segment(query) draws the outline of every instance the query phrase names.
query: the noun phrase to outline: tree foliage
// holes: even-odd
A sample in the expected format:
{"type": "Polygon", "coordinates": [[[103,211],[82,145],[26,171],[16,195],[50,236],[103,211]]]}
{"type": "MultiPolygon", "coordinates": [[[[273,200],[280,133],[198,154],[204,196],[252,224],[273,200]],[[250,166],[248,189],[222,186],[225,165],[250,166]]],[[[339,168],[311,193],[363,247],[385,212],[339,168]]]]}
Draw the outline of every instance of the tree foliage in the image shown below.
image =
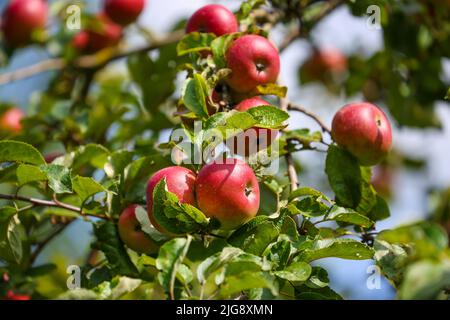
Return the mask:
{"type": "MultiPolygon", "coordinates": [[[[20,134],[1,132],[0,153],[0,271],[11,279],[0,283],[0,297],[11,289],[39,298],[92,299],[117,299],[122,297],[174,299],[342,299],[341,295],[330,288],[327,271],[313,262],[330,257],[353,260],[373,260],[396,289],[399,299],[426,299],[447,298],[450,286],[450,254],[448,246],[449,197],[441,194],[434,221],[425,221],[377,233],[377,222],[391,216],[388,204],[371,183],[372,169],[360,166],[353,156],[333,143],[327,143],[328,133],[307,128],[288,130],[289,115],[285,109],[287,88],[274,84],[258,87],[258,93],[269,97],[274,105],[257,107],[246,112],[231,111],[232,98],[227,96],[219,103],[211,103],[213,91],[230,72],[226,68],[225,51],[239,33],[217,37],[213,34],[193,33],[179,37],[182,24],[176,23],[167,43],[150,38],[147,50],[106,49],[92,56],[76,56],[70,49],[71,32],[61,27],[58,32],[46,34],[40,45],[47,49],[57,46],[57,56],[64,61],[64,67],[56,72],[48,88],[34,97],[20,134]],[[174,236],[165,236],[141,220],[143,232],[161,245],[158,255],[140,255],[126,248],[118,235],[117,223],[120,213],[131,204],[145,205],[145,185],[153,172],[171,165],[171,151],[182,146],[179,141],[163,141],[164,132],[182,128],[197,148],[204,150],[210,141],[202,140],[209,130],[240,132],[254,126],[282,130],[279,153],[272,159],[282,164],[295,152],[322,149],[327,153],[324,171],[333,195],[302,185],[294,190],[284,170],[270,176],[262,175],[263,163],[253,165],[263,195],[259,215],[236,230],[225,232],[217,229],[217,223],[193,206],[181,203],[167,190],[164,179],[154,190],[155,215],[174,236]],[[92,225],[94,239],[90,251],[102,255],[82,267],[82,287],[71,291],[61,287],[51,293],[40,292],[39,278],[57,276],[54,264],[37,265],[37,258],[43,248],[78,218],[92,225]],[[127,72],[115,72],[108,66],[119,58],[126,62],[127,72]],[[201,120],[201,132],[186,124],[186,120],[201,120]],[[216,109],[213,115],[207,107],[212,104],[216,109]],[[447,232],[439,223],[447,222],[447,232]],[[178,108],[181,104],[187,109],[182,112],[178,108]]],[[[311,33],[316,25],[337,7],[346,6],[354,16],[364,17],[370,4],[380,7],[384,49],[368,57],[355,55],[348,58],[348,71],[342,80],[332,77],[319,80],[328,87],[351,97],[362,92],[367,100],[385,105],[398,126],[427,128],[442,126],[434,110],[435,102],[444,100],[449,84],[441,77],[443,58],[450,56],[450,10],[443,10],[439,1],[249,1],[243,1],[237,16],[244,32],[268,36],[274,26],[279,26],[290,43],[301,38],[314,43],[311,33]]],[[[2,51],[4,66],[16,53],[5,46],[2,51]]],[[[197,171],[202,165],[185,164],[197,171]]],[[[0,112],[10,106],[4,100],[0,112]]]]}

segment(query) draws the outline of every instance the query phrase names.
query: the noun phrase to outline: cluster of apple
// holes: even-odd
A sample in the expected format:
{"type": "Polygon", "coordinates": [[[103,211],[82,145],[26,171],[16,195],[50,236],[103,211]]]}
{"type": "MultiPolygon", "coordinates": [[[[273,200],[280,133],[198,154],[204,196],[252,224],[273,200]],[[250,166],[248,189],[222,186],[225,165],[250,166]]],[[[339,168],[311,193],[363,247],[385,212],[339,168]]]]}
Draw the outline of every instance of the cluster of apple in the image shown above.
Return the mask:
{"type": "MultiPolygon", "coordinates": [[[[215,161],[204,166],[197,175],[189,169],[179,166],[170,167],[160,170],[152,176],[147,185],[147,213],[154,227],[161,232],[172,235],[159,224],[153,212],[153,192],[156,185],[165,177],[167,190],[175,194],[180,202],[198,207],[207,217],[218,219],[222,229],[229,230],[236,229],[256,215],[259,209],[260,196],[258,182],[252,169],[243,161],[232,158],[222,162],[215,161]]],[[[280,58],[276,47],[263,36],[246,34],[239,37],[230,45],[226,54],[227,67],[231,70],[231,75],[224,81],[234,93],[246,97],[233,108],[241,112],[255,107],[270,104],[255,94],[256,86],[276,82],[280,69],[280,58]]],[[[391,127],[384,113],[377,107],[368,103],[355,103],[343,107],[333,118],[332,135],[335,142],[355,156],[362,165],[373,165],[381,161],[390,149],[392,141],[391,127]]],[[[240,31],[238,21],[233,13],[221,5],[207,5],[194,13],[187,23],[186,32],[206,32],[220,36],[240,31]]],[[[144,234],[136,217],[136,205],[132,205],[124,210],[119,219],[119,234],[126,245],[137,252],[154,253],[158,250],[157,244],[144,234]]],[[[267,136],[269,142],[276,137],[278,131],[259,128],[255,128],[258,137],[263,134],[267,136]]],[[[324,61],[331,65],[342,64],[337,59],[324,57],[324,61]]],[[[219,94],[214,90],[212,100],[220,100],[219,94]]],[[[248,157],[248,144],[245,152],[248,157]]]]}
{"type": "Polygon", "coordinates": [[[105,0],[104,5],[104,10],[96,15],[95,21],[84,30],[75,35],[72,41],[72,45],[79,53],[94,53],[103,49],[117,45],[121,39],[123,34],[123,28],[136,21],[139,16],[142,12],[145,6],[145,0],[105,0]]]}
{"type": "MultiPolygon", "coordinates": [[[[89,27],[75,35],[72,42],[73,47],[80,52],[85,53],[93,53],[100,50],[117,44],[121,40],[123,28],[136,20],[143,10],[145,6],[145,0],[105,0],[103,12],[97,15],[95,20],[89,27]]],[[[2,17],[1,30],[6,43],[10,48],[19,48],[27,45],[31,43],[35,33],[45,29],[48,21],[49,10],[48,5],[46,0],[11,0],[4,11],[2,17]]]]}
{"type": "MultiPolygon", "coordinates": [[[[155,173],[148,182],[146,191],[148,216],[154,227],[159,231],[169,236],[174,236],[162,227],[155,216],[153,210],[153,192],[156,186],[164,178],[166,182],[167,190],[176,195],[179,201],[198,207],[207,217],[217,219],[220,223],[221,230],[231,230],[235,229],[256,216],[260,205],[260,195],[258,181],[253,171],[245,162],[238,159],[228,158],[221,161],[214,161],[206,165],[199,171],[198,175],[189,169],[179,166],[167,167],[155,173]]],[[[137,205],[133,205],[126,208],[120,216],[118,227],[121,239],[129,248],[138,252],[151,254],[158,252],[158,245],[140,229],[140,224],[136,216],[137,205]]]]}
{"type": "MultiPolygon", "coordinates": [[[[280,71],[280,58],[277,48],[265,37],[254,34],[243,34],[233,41],[227,50],[226,57],[227,68],[231,71],[231,75],[225,79],[229,94],[233,99],[232,108],[237,111],[244,112],[252,108],[271,104],[258,96],[257,87],[263,85],[276,82],[280,71]]],[[[187,22],[186,33],[198,32],[205,33],[211,33],[218,37],[239,32],[239,24],[233,12],[221,5],[212,4],[204,6],[195,12],[187,22]]],[[[232,138],[233,153],[247,157],[253,152],[259,151],[265,147],[269,147],[277,135],[279,131],[254,127],[232,138]],[[238,147],[239,143],[243,144],[243,148],[238,147]]],[[[219,103],[224,96],[214,89],[211,99],[214,103],[219,103]]],[[[183,118],[183,111],[187,112],[183,106],[178,106],[178,110],[182,120],[186,125],[190,126],[192,120],[183,118]]],[[[208,104],[208,110],[210,114],[214,113],[215,109],[208,104]]]]}

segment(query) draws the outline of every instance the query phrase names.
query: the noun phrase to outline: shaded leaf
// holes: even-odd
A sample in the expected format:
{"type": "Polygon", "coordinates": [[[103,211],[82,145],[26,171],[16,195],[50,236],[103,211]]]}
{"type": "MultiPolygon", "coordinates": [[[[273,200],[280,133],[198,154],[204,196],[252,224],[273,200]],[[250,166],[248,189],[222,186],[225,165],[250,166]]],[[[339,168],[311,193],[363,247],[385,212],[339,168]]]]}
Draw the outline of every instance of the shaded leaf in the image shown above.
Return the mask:
{"type": "Polygon", "coordinates": [[[0,163],[5,162],[15,162],[26,163],[36,165],[40,165],[45,164],[45,160],[42,155],[37,149],[30,145],[23,142],[15,141],[0,141],[0,163]]]}

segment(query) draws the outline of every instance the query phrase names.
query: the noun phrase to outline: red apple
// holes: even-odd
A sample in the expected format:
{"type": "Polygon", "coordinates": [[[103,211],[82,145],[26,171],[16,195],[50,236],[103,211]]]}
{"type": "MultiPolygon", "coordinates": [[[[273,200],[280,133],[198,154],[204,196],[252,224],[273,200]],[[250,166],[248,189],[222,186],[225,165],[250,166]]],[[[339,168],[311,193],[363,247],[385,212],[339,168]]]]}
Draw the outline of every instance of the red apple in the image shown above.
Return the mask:
{"type": "Polygon", "coordinates": [[[136,217],[136,209],[139,205],[131,205],[124,210],[119,218],[118,227],[120,237],[127,247],[139,253],[153,254],[158,252],[159,246],[146,234],[142,230],[139,222],[136,217]]]}
{"type": "Polygon", "coordinates": [[[20,295],[13,292],[15,291],[9,290],[6,295],[3,299],[4,300],[11,300],[22,301],[26,301],[31,300],[31,297],[27,295],[20,295]]]}
{"type": "Polygon", "coordinates": [[[104,5],[104,9],[105,13],[109,16],[111,20],[120,25],[125,26],[135,22],[144,9],[145,5],[145,0],[106,0],[104,5]]]}
{"type": "Polygon", "coordinates": [[[198,206],[206,216],[216,218],[221,224],[221,228],[227,230],[235,229],[257,215],[260,204],[260,193],[257,179],[252,169],[243,161],[236,159],[226,159],[221,162],[215,161],[204,166],[199,173],[195,187],[198,206]]]}
{"type": "Polygon", "coordinates": [[[111,21],[104,13],[100,13],[97,17],[97,21],[87,29],[80,32],[73,38],[72,43],[73,47],[82,53],[89,53],[87,54],[95,53],[106,48],[117,45],[122,37],[123,30],[121,26],[111,21]]]}
{"type": "Polygon", "coordinates": [[[22,131],[22,126],[21,122],[25,115],[24,113],[20,108],[14,107],[9,109],[0,117],[0,130],[3,131],[18,134],[22,131]]]}
{"type": "Polygon", "coordinates": [[[226,56],[228,68],[232,70],[231,75],[227,78],[227,82],[230,87],[237,92],[242,93],[247,93],[253,91],[257,86],[276,82],[280,71],[280,59],[278,51],[272,43],[264,37],[257,35],[246,35],[235,40],[228,50],[226,56]]]}
{"type": "Polygon", "coordinates": [[[306,62],[303,67],[307,72],[310,77],[314,79],[320,79],[326,72],[333,73],[341,73],[347,71],[347,60],[346,56],[342,54],[339,50],[335,49],[324,49],[315,52],[311,58],[306,62]]]}
{"type": "MultiPolygon", "coordinates": [[[[278,134],[278,130],[274,130],[254,127],[254,128],[249,129],[238,135],[233,138],[234,145],[234,154],[242,155],[247,157],[251,154],[262,150],[270,146],[278,134]]],[[[254,98],[247,99],[239,103],[234,109],[238,111],[243,112],[255,107],[267,105],[271,105],[270,103],[258,97],[252,97],[254,98]]]]}
{"type": "Polygon", "coordinates": [[[165,229],[158,224],[153,214],[153,191],[156,185],[165,177],[168,191],[174,193],[178,198],[180,202],[192,205],[196,205],[195,196],[195,184],[196,176],[194,172],[186,168],[178,166],[172,166],[160,170],[153,175],[148,182],[146,191],[147,205],[147,209],[149,217],[154,227],[161,232],[168,233],[165,229]]]}
{"type": "Polygon", "coordinates": [[[85,52],[88,50],[89,42],[89,33],[86,31],[81,31],[75,35],[72,40],[72,47],[76,49],[79,52],[85,52]]]}
{"type": "Polygon", "coordinates": [[[238,32],[239,27],[238,22],[234,14],[229,10],[225,7],[221,5],[211,4],[212,5],[207,5],[201,8],[194,13],[189,20],[186,27],[186,33],[197,32],[209,33],[213,33],[217,36],[238,32]]]}
{"type": "Polygon", "coordinates": [[[346,149],[356,157],[362,165],[371,166],[380,162],[387,154],[390,151],[392,143],[392,130],[389,121],[384,113],[377,106],[365,102],[348,104],[337,112],[333,120],[332,127],[332,134],[333,138],[337,144],[346,149]]]}
{"type": "Polygon", "coordinates": [[[8,45],[14,48],[22,47],[30,43],[34,31],[45,28],[48,16],[48,6],[46,1],[42,0],[11,0],[3,13],[1,24],[1,29],[4,35],[5,40],[8,45]]]}

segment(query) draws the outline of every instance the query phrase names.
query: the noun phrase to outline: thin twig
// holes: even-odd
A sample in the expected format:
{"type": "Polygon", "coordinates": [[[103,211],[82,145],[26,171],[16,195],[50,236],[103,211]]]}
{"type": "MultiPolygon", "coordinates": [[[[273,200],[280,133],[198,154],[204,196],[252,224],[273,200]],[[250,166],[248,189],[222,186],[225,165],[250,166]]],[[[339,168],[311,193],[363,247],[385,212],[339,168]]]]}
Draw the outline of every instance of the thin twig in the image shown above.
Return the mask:
{"type": "Polygon", "coordinates": [[[39,62],[33,65],[7,73],[0,74],[0,85],[6,84],[25,79],[45,72],[59,70],[69,67],[82,70],[87,69],[99,70],[112,62],[126,57],[133,54],[143,53],[157,49],[166,45],[174,43],[180,40],[183,34],[180,32],[175,32],[162,39],[155,40],[152,44],[137,48],[121,51],[116,51],[108,49],[93,55],[86,55],[76,59],[73,63],[69,64],[69,62],[61,58],[53,58],[39,62]]]}
{"type": "Polygon", "coordinates": [[[286,49],[296,40],[300,37],[300,30],[297,28],[295,28],[286,35],[282,42],[279,46],[279,52],[281,53],[286,49]]]}
{"type": "Polygon", "coordinates": [[[311,118],[321,127],[322,131],[327,133],[331,135],[331,129],[320,119],[318,115],[317,115],[298,105],[296,105],[289,103],[287,109],[289,111],[295,111],[300,112],[311,118]]]}
{"type": "Polygon", "coordinates": [[[35,206],[54,207],[65,209],[69,211],[75,212],[83,216],[87,216],[99,218],[109,220],[111,220],[111,218],[105,215],[99,214],[93,214],[84,212],[78,207],[58,201],[55,196],[53,201],[46,200],[27,197],[16,195],[8,195],[0,194],[0,199],[15,201],[21,201],[31,203],[35,206]]]}
{"type": "MultiPolygon", "coordinates": [[[[287,166],[288,176],[290,183],[291,188],[291,192],[295,191],[299,186],[298,174],[297,174],[294,162],[292,155],[289,152],[285,154],[285,158],[287,166]]],[[[285,98],[281,98],[280,101],[280,108],[284,111],[288,111],[289,103],[287,99],[285,98]]]]}
{"type": "Polygon", "coordinates": [[[0,75],[0,85],[2,85],[10,83],[31,77],[35,75],[50,71],[60,70],[66,66],[66,62],[61,58],[54,58],[42,61],[30,66],[10,72],[6,73],[0,75]]]}
{"type": "Polygon", "coordinates": [[[48,237],[37,245],[37,247],[30,257],[30,266],[32,266],[39,255],[43,250],[49,242],[50,242],[56,237],[64,231],[71,223],[75,221],[76,220],[71,220],[61,226],[58,230],[53,233],[48,237]]]}

